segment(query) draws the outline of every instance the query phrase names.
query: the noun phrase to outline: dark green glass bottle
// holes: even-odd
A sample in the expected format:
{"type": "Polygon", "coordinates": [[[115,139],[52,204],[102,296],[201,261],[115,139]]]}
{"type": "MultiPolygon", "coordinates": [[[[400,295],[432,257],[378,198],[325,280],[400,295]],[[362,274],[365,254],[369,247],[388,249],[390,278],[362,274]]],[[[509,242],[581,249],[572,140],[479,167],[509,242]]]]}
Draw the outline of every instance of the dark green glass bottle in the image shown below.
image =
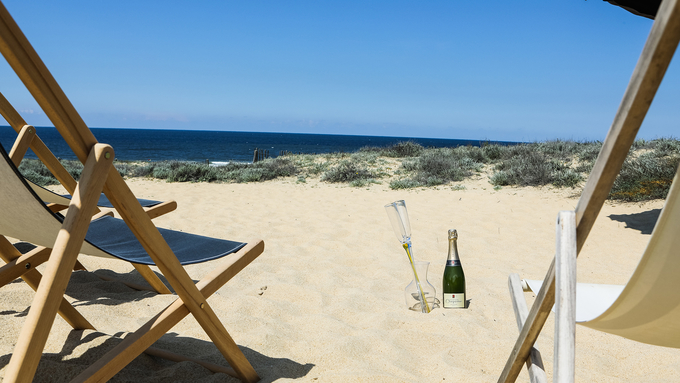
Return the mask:
{"type": "Polygon", "coordinates": [[[465,277],[458,253],[457,244],[457,232],[455,229],[448,232],[449,244],[448,256],[443,278],[443,308],[465,308],[466,304],[466,288],[465,277]]]}

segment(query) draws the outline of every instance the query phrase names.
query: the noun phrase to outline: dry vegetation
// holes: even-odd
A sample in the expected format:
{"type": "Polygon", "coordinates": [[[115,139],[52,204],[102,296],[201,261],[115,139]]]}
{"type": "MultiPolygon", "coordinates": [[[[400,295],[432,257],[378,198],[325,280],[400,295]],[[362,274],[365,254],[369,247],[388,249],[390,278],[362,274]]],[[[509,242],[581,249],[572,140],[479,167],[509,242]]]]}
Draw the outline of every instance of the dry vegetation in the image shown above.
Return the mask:
{"type": "MultiPolygon", "coordinates": [[[[127,177],[151,177],[174,182],[259,182],[284,177],[295,177],[297,182],[303,183],[312,178],[317,178],[324,182],[349,184],[355,188],[385,183],[393,189],[399,189],[448,185],[465,180],[470,177],[486,177],[494,187],[552,185],[556,187],[576,187],[585,181],[601,148],[600,142],[548,141],[544,142],[503,146],[492,144],[479,147],[465,146],[450,148],[425,148],[413,142],[402,142],[390,147],[365,147],[354,153],[302,154],[291,154],[254,163],[231,163],[225,166],[214,167],[203,163],[172,161],[141,163],[117,161],[116,166],[121,174],[127,177]]],[[[610,195],[611,199],[638,201],[665,197],[680,160],[680,141],[672,139],[659,139],[650,141],[640,140],[635,142],[610,195]]],[[[57,182],[38,160],[23,160],[20,170],[26,177],[41,185],[53,184],[57,182]]],[[[78,178],[83,166],[78,161],[62,161],[70,173],[78,178]]]]}

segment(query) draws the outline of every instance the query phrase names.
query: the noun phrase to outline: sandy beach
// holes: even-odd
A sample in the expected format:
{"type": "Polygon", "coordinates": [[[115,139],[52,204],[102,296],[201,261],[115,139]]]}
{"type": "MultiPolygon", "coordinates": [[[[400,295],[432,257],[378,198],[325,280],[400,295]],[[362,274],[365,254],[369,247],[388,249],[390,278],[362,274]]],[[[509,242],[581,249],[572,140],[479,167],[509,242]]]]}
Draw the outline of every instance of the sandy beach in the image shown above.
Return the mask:
{"type": "MultiPolygon", "coordinates": [[[[555,250],[555,219],[559,211],[575,209],[580,189],[504,187],[496,191],[484,178],[464,182],[465,190],[453,190],[452,186],[401,191],[390,190],[386,184],[357,188],[309,180],[304,184],[293,179],[245,184],[174,183],[137,179],[127,181],[138,197],[178,201],[178,210],[155,220],[159,226],[216,237],[240,240],[262,238],[267,248],[261,256],[208,300],[264,382],[493,382],[500,373],[518,334],[507,286],[508,274],[519,273],[522,278],[543,279],[555,250]],[[441,299],[441,280],[447,253],[447,230],[454,228],[459,232],[459,251],[466,275],[469,309],[461,310],[436,309],[428,315],[407,310],[402,293],[412,278],[407,258],[394,235],[383,206],[397,199],[405,199],[411,220],[415,258],[430,262],[428,277],[441,299]]],[[[132,290],[120,282],[106,282],[87,272],[75,272],[67,291],[67,297],[99,331],[74,332],[62,319],[57,317],[35,381],[54,382],[67,381],[105,352],[126,332],[133,331],[175,298],[132,290]]],[[[642,254],[663,200],[641,203],[606,203],[578,261],[579,282],[625,284],[642,254]]],[[[576,380],[580,382],[667,382],[680,380],[680,353],[676,350],[646,345],[577,326],[576,380]]],[[[237,382],[225,374],[214,374],[192,362],[173,363],[143,354],[111,380],[118,382],[237,382]]],[[[0,289],[0,373],[2,377],[34,294],[20,279],[0,289]]],[[[228,365],[195,320],[189,316],[156,343],[156,347],[223,365],[228,365]]],[[[128,263],[83,256],[79,260],[93,273],[143,284],[143,280],[128,263]]],[[[551,380],[553,324],[552,315],[537,343],[551,380]]],[[[200,280],[219,260],[187,268],[193,279],[200,280]]],[[[528,374],[524,370],[517,381],[528,382],[528,374]]],[[[534,294],[524,293],[531,305],[534,294]]]]}

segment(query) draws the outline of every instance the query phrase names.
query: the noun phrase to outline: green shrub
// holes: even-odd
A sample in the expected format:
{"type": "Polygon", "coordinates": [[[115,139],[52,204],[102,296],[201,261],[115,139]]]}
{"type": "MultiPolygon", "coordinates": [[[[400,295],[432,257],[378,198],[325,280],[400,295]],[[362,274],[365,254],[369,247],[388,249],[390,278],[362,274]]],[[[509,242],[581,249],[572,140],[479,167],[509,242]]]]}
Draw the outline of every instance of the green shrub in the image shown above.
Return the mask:
{"type": "Polygon", "coordinates": [[[558,170],[552,174],[553,179],[551,183],[555,186],[560,187],[574,187],[580,183],[583,179],[580,173],[575,171],[571,169],[565,169],[561,170],[558,170]]]}
{"type": "Polygon", "coordinates": [[[43,186],[54,185],[59,183],[56,179],[42,162],[36,159],[25,159],[20,163],[19,170],[24,177],[38,185],[43,186]]]}
{"type": "Polygon", "coordinates": [[[616,179],[612,188],[609,198],[617,200],[632,201],[638,201],[662,198],[665,198],[669,190],[679,162],[680,158],[676,157],[658,158],[653,152],[647,155],[643,155],[634,160],[628,159],[624,162],[620,173],[616,179]]]}
{"type": "Polygon", "coordinates": [[[390,182],[390,188],[395,190],[404,189],[408,189],[418,187],[423,185],[418,182],[418,181],[411,179],[402,179],[398,180],[394,180],[390,182]]]}
{"type": "Polygon", "coordinates": [[[390,157],[400,158],[409,157],[415,157],[421,154],[424,150],[423,146],[412,141],[406,141],[404,142],[400,142],[390,147],[384,149],[381,154],[390,157]]]}
{"type": "Polygon", "coordinates": [[[602,142],[590,142],[584,144],[580,149],[577,155],[578,160],[582,162],[594,162],[599,154],[602,147],[602,142]]]}
{"type": "Polygon", "coordinates": [[[461,157],[461,152],[448,149],[443,149],[439,150],[429,150],[419,157],[416,166],[416,174],[413,178],[423,184],[432,185],[437,185],[453,181],[461,181],[466,177],[471,175],[473,170],[478,170],[480,164],[469,157],[461,157]]]}
{"type": "Polygon", "coordinates": [[[491,176],[490,181],[493,185],[505,186],[508,185],[531,186],[538,186],[550,184],[557,186],[569,186],[573,187],[581,181],[581,174],[570,169],[568,165],[558,159],[550,158],[540,151],[533,151],[522,148],[523,152],[521,156],[517,156],[504,160],[495,167],[495,173],[491,176]]]}
{"type": "Polygon", "coordinates": [[[651,142],[651,147],[653,150],[654,156],[659,158],[669,156],[676,156],[680,155],[680,141],[673,139],[661,138],[663,139],[658,139],[651,142]]]}
{"type": "Polygon", "coordinates": [[[223,166],[213,167],[203,163],[191,162],[168,161],[149,163],[134,169],[132,173],[136,176],[148,176],[160,179],[165,179],[169,182],[211,182],[220,181],[251,182],[258,182],[295,175],[298,169],[288,156],[273,159],[267,159],[253,164],[232,162],[223,166]]]}
{"type": "Polygon", "coordinates": [[[170,173],[167,178],[168,182],[211,182],[217,180],[218,176],[215,168],[211,167],[207,164],[199,163],[186,163],[181,166],[179,166],[170,173]]]}
{"type": "Polygon", "coordinates": [[[486,159],[493,161],[500,159],[502,155],[503,151],[503,147],[499,145],[495,144],[487,144],[482,147],[482,151],[486,159]]]}
{"type": "Polygon", "coordinates": [[[351,182],[357,180],[365,180],[377,177],[373,173],[366,169],[358,166],[357,164],[351,161],[343,161],[337,166],[332,168],[325,172],[321,178],[321,180],[333,183],[346,182],[351,182]]]}

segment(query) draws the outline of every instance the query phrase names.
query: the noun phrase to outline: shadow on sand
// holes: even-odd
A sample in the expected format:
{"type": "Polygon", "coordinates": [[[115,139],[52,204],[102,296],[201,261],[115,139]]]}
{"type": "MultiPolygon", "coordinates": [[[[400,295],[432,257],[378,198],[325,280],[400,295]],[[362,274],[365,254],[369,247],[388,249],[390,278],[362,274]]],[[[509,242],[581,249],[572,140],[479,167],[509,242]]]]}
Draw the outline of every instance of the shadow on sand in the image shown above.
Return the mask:
{"type": "Polygon", "coordinates": [[[637,230],[641,232],[641,234],[651,234],[661,212],[661,209],[653,209],[645,212],[630,214],[614,214],[607,216],[614,221],[622,222],[626,224],[626,228],[637,230]]]}
{"type": "MultiPolygon", "coordinates": [[[[44,353],[37,370],[34,381],[65,382],[70,381],[121,341],[120,337],[114,337],[95,331],[74,330],[69,333],[60,353],[44,353]]],[[[221,373],[214,373],[193,362],[182,362],[176,363],[142,353],[109,381],[112,382],[241,382],[237,379],[221,373]]],[[[262,379],[261,382],[271,382],[281,379],[296,379],[306,376],[315,364],[301,364],[290,359],[269,357],[247,347],[239,347],[262,379]]],[[[221,354],[211,342],[188,337],[182,337],[175,333],[168,333],[155,343],[155,347],[182,355],[227,367],[228,364],[221,354]]],[[[9,362],[11,355],[1,355],[0,360],[0,369],[4,368],[9,362]]]]}
{"type": "MultiPolygon", "coordinates": [[[[120,342],[125,335],[123,332],[112,335],[90,330],[74,330],[69,333],[59,353],[43,353],[34,380],[38,382],[68,382],[100,358],[120,342]]],[[[167,382],[240,382],[240,380],[221,373],[213,373],[200,365],[192,362],[173,362],[157,357],[141,354],[112,378],[110,382],[140,382],[144,383],[167,382]]],[[[152,292],[134,290],[120,282],[105,281],[90,272],[73,272],[66,294],[75,300],[71,303],[76,307],[94,305],[115,305],[133,301],[141,301],[158,295],[152,292]]],[[[296,379],[306,376],[315,365],[310,363],[302,364],[290,359],[270,357],[248,347],[238,346],[261,378],[261,382],[271,382],[281,379],[296,379]]],[[[154,343],[153,347],[196,359],[227,367],[228,363],[212,342],[194,338],[181,336],[176,333],[167,333],[154,343]]],[[[123,274],[100,270],[117,279],[145,283],[135,271],[123,274]]],[[[0,315],[24,317],[28,314],[29,307],[22,311],[10,310],[1,310],[0,315]]],[[[7,366],[12,354],[0,355],[0,370],[7,366]]]]}

